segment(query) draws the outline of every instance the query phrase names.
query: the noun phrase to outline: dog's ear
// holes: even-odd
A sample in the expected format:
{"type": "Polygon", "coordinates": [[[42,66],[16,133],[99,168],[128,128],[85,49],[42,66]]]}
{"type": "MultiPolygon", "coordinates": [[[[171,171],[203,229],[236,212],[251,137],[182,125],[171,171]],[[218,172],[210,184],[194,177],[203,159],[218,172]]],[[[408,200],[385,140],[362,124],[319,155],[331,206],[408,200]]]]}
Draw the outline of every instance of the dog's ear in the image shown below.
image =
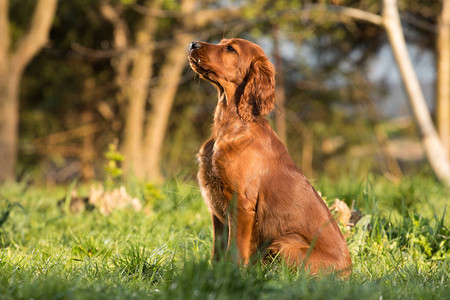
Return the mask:
{"type": "Polygon", "coordinates": [[[249,72],[246,77],[244,90],[239,100],[238,107],[238,115],[245,121],[253,121],[258,115],[263,117],[267,115],[273,110],[275,101],[275,70],[273,64],[264,56],[260,56],[253,60],[249,72]]]}

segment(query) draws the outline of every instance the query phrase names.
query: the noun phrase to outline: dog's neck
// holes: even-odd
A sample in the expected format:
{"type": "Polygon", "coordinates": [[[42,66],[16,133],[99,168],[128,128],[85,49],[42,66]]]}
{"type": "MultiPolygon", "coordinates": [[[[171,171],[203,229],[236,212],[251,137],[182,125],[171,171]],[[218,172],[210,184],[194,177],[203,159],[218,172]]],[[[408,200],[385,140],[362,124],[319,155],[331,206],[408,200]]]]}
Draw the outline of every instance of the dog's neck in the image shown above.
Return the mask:
{"type": "Polygon", "coordinates": [[[223,88],[218,88],[218,101],[215,112],[214,116],[213,131],[213,137],[217,138],[221,136],[226,132],[229,133],[232,126],[237,127],[240,125],[245,125],[238,114],[236,102],[240,99],[236,99],[236,87],[228,86],[223,88]]]}

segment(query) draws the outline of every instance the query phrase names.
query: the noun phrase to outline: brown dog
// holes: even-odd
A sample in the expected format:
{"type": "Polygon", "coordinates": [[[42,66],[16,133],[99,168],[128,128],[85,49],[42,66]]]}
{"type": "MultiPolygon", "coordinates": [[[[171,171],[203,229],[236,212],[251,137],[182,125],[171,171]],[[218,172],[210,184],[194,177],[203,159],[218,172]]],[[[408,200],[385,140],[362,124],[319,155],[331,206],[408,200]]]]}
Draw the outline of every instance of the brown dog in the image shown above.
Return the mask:
{"type": "Polygon", "coordinates": [[[346,276],[350,274],[351,260],[347,246],[342,234],[322,199],[297,167],[284,146],[265,118],[274,107],[275,97],[275,70],[260,47],[248,41],[240,39],[225,39],[216,45],[200,42],[192,42],[190,46],[189,61],[192,69],[204,79],[212,83],[218,89],[218,102],[215,113],[212,136],[202,146],[198,155],[200,166],[198,177],[202,195],[211,213],[214,231],[213,244],[213,259],[217,259],[221,253],[229,255],[235,243],[238,263],[248,264],[252,256],[258,252],[268,251],[285,259],[288,264],[306,267],[312,273],[337,271],[346,276]]]}

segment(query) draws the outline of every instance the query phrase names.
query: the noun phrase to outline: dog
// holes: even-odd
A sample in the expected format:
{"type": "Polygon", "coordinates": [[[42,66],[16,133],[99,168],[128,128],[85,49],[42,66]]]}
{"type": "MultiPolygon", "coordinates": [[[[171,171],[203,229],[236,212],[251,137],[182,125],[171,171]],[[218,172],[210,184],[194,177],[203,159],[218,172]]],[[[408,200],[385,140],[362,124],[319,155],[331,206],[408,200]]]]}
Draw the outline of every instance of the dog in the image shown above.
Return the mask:
{"type": "Polygon", "coordinates": [[[275,69],[260,46],[245,39],[224,39],[217,44],[194,41],[190,45],[188,60],[193,71],[203,79],[210,82],[218,90],[218,102],[215,110],[211,136],[202,146],[198,154],[199,167],[198,180],[202,195],[211,214],[214,233],[212,259],[217,260],[223,256],[230,257],[239,264],[247,265],[257,253],[266,253],[281,257],[289,265],[304,268],[312,274],[336,272],[341,276],[349,276],[351,269],[351,259],[345,239],[325,203],[296,165],[288,153],[285,145],[281,142],[265,117],[273,110],[275,101],[275,69]],[[236,255],[232,255],[233,247],[237,248],[236,255]]]}

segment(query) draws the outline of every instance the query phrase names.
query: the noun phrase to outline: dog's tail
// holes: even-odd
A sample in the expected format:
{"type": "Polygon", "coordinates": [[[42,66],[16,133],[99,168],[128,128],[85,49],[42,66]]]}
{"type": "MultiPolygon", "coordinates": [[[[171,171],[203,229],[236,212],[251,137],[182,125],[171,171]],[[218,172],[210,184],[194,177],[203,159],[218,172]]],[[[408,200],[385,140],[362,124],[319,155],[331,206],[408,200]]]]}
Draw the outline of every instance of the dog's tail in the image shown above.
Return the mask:
{"type": "Polygon", "coordinates": [[[312,275],[332,273],[336,273],[341,277],[345,278],[349,276],[351,272],[351,262],[350,258],[342,258],[327,252],[320,248],[320,245],[316,245],[314,240],[309,243],[307,241],[303,236],[297,233],[290,233],[274,239],[266,249],[282,258],[288,265],[300,267],[308,271],[312,275]]]}

